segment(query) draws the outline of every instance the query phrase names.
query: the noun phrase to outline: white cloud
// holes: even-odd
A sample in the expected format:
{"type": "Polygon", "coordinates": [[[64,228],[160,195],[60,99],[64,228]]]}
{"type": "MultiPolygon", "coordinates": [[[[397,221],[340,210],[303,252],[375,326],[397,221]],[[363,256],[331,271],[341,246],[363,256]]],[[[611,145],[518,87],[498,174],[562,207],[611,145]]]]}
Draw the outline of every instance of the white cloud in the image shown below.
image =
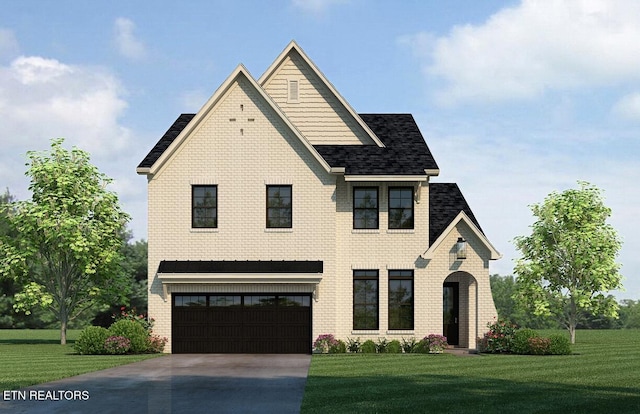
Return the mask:
{"type": "Polygon", "coordinates": [[[411,43],[418,55],[430,57],[425,63],[426,74],[444,79],[447,86],[438,93],[440,103],[450,105],[462,102],[481,102],[536,98],[551,90],[575,90],[580,88],[609,86],[640,81],[640,2],[633,0],[553,0],[545,1],[525,0],[517,6],[503,9],[492,16],[482,25],[455,26],[447,36],[424,43],[426,34],[422,33],[404,38],[411,43]]]}
{"type": "Polygon", "coordinates": [[[640,92],[635,92],[624,96],[613,106],[612,112],[617,116],[627,120],[640,121],[640,92]]]}
{"type": "MultiPolygon", "coordinates": [[[[123,98],[125,92],[116,78],[103,69],[65,64],[57,60],[34,56],[15,58],[9,65],[0,66],[0,112],[3,118],[0,134],[3,150],[0,154],[0,188],[8,187],[12,193],[22,200],[30,195],[26,191],[28,183],[24,175],[27,150],[48,150],[51,138],[62,137],[66,139],[65,146],[70,147],[75,145],[91,154],[93,162],[102,170],[116,179],[123,174],[122,163],[130,157],[132,135],[129,129],[120,124],[119,118],[128,105],[123,98]]],[[[130,176],[133,165],[123,172],[130,176]]]]}
{"type": "Polygon", "coordinates": [[[140,60],[146,57],[147,51],[144,43],[137,39],[134,33],[136,27],[134,22],[129,19],[120,17],[116,19],[114,25],[115,43],[118,50],[124,57],[134,60],[140,60]]]}
{"type": "Polygon", "coordinates": [[[292,0],[293,6],[302,10],[309,13],[317,14],[321,14],[325,12],[328,8],[334,5],[349,3],[349,0],[292,0]]]}

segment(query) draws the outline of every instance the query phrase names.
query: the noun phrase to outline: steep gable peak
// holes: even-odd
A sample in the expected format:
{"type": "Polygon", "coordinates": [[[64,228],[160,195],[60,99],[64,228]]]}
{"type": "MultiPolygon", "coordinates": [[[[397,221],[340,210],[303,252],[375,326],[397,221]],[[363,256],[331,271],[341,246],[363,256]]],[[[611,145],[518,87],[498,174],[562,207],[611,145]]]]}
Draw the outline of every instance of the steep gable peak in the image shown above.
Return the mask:
{"type": "Polygon", "coordinates": [[[154,151],[160,153],[160,149],[154,148],[144,160],[155,158],[154,162],[142,163],[137,168],[138,174],[156,174],[162,167],[176,152],[190,135],[191,135],[226,96],[236,83],[243,81],[259,95],[301,142],[328,173],[332,169],[317,151],[291,122],[271,98],[251,75],[244,65],[239,64],[194,116],[181,117],[186,124],[178,134],[172,138],[171,142],[163,142],[162,138],[155,147],[165,146],[157,158],[151,156],[154,151]]]}
{"type": "Polygon", "coordinates": [[[294,123],[298,123],[298,115],[307,117],[299,125],[301,132],[306,135],[312,144],[352,144],[386,146],[360,117],[298,44],[293,39],[260,78],[258,82],[272,97],[294,123]],[[324,122],[316,125],[307,124],[308,120],[308,114],[314,114],[324,122]],[[311,98],[304,103],[305,90],[310,93],[311,98]],[[291,100],[291,90],[295,95],[295,100],[291,100]],[[332,115],[335,123],[329,123],[332,115]],[[300,106],[305,106],[304,112],[300,110],[300,106]],[[300,102],[296,95],[301,94],[300,102]],[[306,84],[300,83],[304,79],[306,84]]]}

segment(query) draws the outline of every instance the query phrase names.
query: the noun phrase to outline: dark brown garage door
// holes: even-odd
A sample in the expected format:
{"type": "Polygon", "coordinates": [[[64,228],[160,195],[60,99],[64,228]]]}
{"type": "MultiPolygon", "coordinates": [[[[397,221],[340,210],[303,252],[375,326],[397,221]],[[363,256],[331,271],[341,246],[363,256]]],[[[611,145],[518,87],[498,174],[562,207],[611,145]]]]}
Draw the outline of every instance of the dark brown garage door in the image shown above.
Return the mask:
{"type": "Polygon", "coordinates": [[[238,294],[234,295],[208,294],[174,294],[172,310],[172,353],[311,353],[311,295],[238,294]]]}

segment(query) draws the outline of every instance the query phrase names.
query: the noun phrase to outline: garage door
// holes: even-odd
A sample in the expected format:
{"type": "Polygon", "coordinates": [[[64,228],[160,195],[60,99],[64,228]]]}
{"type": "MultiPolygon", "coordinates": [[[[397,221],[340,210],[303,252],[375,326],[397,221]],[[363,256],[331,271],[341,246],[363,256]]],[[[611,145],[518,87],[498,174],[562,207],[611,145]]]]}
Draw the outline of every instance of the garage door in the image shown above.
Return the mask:
{"type": "Polygon", "coordinates": [[[174,294],[172,310],[172,353],[311,353],[311,295],[240,294],[234,295],[206,294],[174,294]]]}

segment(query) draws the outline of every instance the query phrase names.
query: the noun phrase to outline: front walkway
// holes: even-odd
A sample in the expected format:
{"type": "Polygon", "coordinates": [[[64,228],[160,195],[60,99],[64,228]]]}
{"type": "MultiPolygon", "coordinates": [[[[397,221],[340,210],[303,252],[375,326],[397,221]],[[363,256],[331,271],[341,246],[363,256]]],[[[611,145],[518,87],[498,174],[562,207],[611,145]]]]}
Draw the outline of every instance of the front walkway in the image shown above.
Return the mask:
{"type": "Polygon", "coordinates": [[[186,355],[170,355],[39,385],[24,389],[27,399],[20,399],[21,395],[15,395],[11,398],[0,398],[0,412],[44,414],[55,413],[119,413],[265,413],[299,413],[304,393],[311,355],[302,355],[190,354],[186,355]]]}

